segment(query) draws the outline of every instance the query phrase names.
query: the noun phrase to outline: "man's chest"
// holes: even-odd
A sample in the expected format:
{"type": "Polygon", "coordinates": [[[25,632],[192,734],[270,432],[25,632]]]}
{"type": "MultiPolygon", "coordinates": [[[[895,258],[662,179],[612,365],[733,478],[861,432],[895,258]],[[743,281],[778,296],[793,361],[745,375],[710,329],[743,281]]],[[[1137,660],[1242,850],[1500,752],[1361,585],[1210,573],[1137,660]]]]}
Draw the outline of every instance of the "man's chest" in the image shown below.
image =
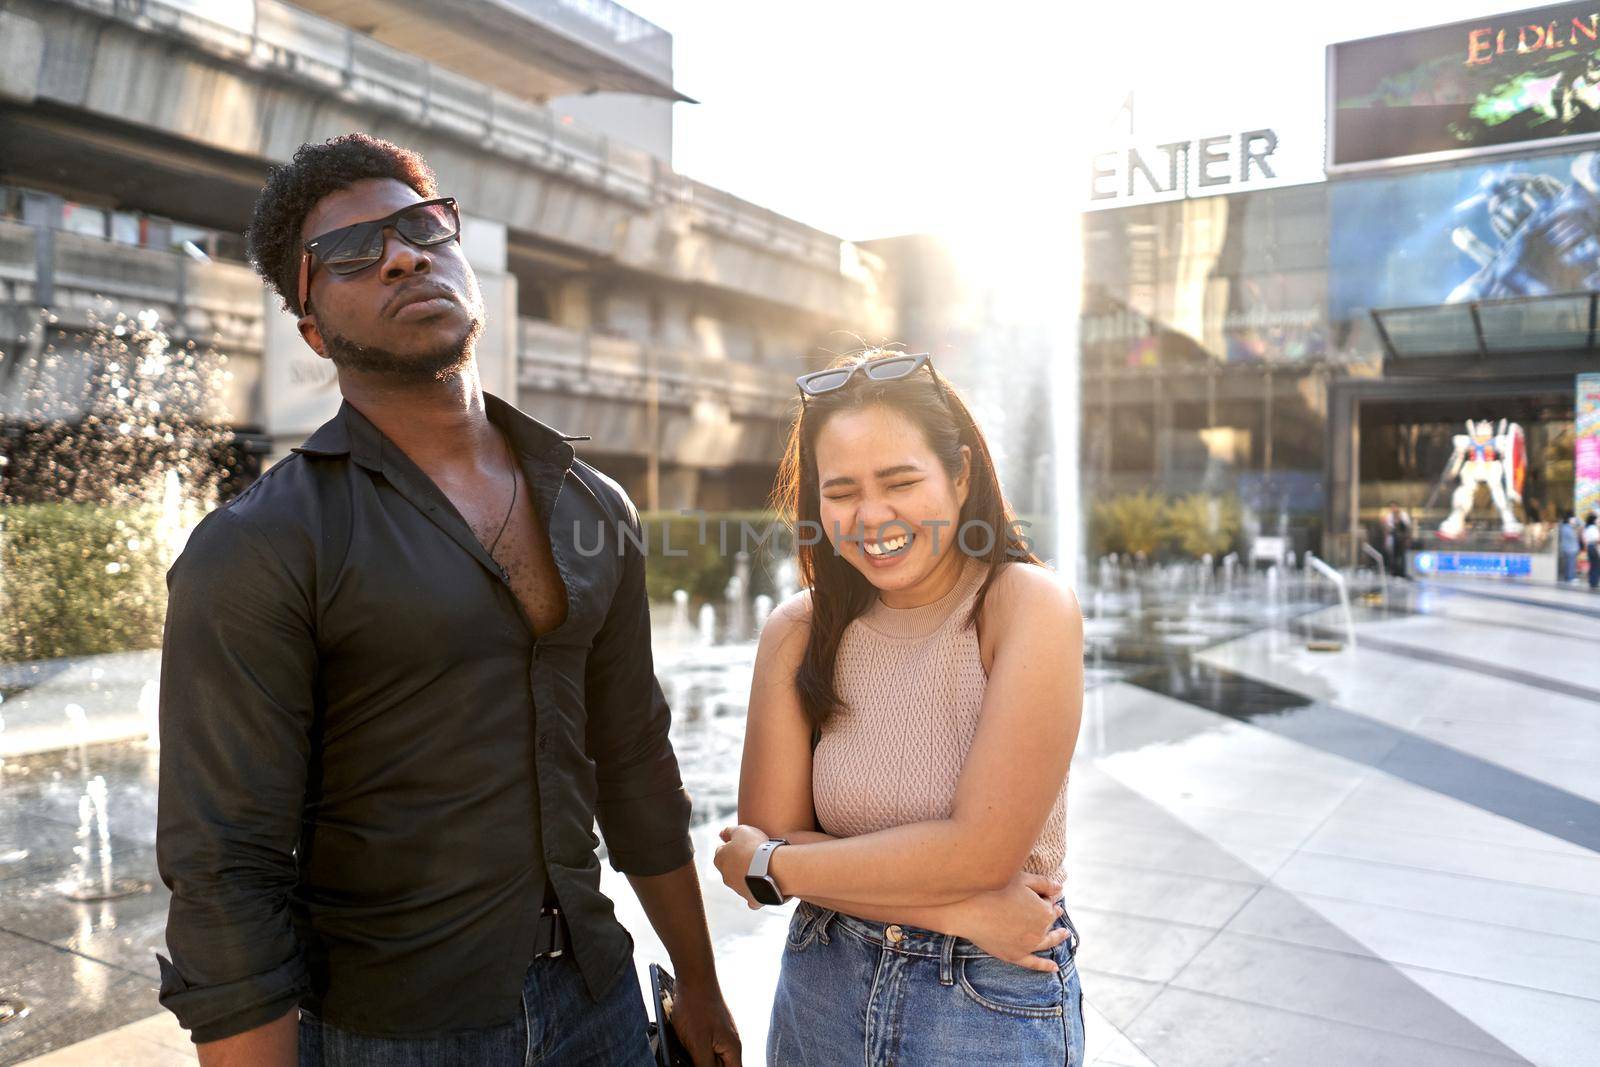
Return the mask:
{"type": "Polygon", "coordinates": [[[532,624],[536,634],[543,635],[561,625],[566,619],[568,606],[565,587],[553,554],[549,537],[532,507],[518,504],[513,510],[507,525],[493,551],[493,557],[504,568],[513,593],[532,624]]]}
{"type": "Polygon", "coordinates": [[[450,487],[444,490],[458,513],[464,518],[475,537],[505,572],[513,594],[539,636],[557,628],[566,618],[568,607],[565,587],[554,557],[550,537],[533,506],[526,476],[518,472],[514,489],[508,482],[502,496],[476,487],[472,490],[450,487]]]}

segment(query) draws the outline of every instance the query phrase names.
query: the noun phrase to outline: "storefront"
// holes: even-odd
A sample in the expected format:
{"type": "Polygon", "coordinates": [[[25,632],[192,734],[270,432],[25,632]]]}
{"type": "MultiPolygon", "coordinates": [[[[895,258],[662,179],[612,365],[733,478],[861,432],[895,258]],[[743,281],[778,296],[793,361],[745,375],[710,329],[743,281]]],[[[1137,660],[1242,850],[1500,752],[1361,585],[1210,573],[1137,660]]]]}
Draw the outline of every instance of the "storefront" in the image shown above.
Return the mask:
{"type": "Polygon", "coordinates": [[[1274,534],[1347,563],[1381,540],[1385,515],[1398,510],[1410,519],[1412,564],[1426,571],[1553,577],[1553,524],[1600,487],[1600,445],[1579,445],[1577,376],[1595,369],[1600,305],[1600,9],[1598,3],[1554,7],[1330,47],[1327,179],[1297,186],[1196,195],[1094,210],[1086,215],[1082,342],[1084,488],[1098,500],[1149,490],[1172,497],[1195,491],[1238,499],[1243,537],[1274,534]]]}

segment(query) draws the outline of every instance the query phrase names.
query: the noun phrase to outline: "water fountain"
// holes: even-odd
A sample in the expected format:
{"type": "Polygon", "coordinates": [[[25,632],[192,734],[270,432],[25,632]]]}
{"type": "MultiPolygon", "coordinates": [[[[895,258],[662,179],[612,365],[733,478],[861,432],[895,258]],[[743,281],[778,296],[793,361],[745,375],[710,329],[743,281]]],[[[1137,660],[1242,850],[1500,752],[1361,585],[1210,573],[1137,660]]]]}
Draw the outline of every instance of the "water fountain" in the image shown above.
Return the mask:
{"type": "MultiPolygon", "coordinates": [[[[48,623],[33,616],[50,601],[26,589],[30,574],[15,567],[39,567],[40,544],[53,536],[106,537],[92,545],[81,566],[98,568],[113,581],[84,579],[97,598],[96,615],[151,618],[157,641],[165,593],[161,575],[183,546],[188,532],[215,504],[222,471],[217,464],[232,438],[225,402],[231,377],[226,356],[188,341],[177,345],[154,310],[111,317],[88,308],[86,332],[54,334],[57,340],[0,357],[7,365],[0,405],[8,421],[31,429],[10,443],[11,455],[0,471],[0,602],[7,608],[0,620],[0,640],[14,660],[24,661],[66,654],[33,635],[48,623]],[[12,536],[26,528],[31,537],[12,536]]],[[[37,327],[44,332],[56,322],[48,313],[37,327]]]]}
{"type": "Polygon", "coordinates": [[[138,879],[114,876],[113,855],[105,779],[97,774],[86,783],[85,790],[79,799],[78,843],[74,850],[78,860],[71,878],[58,884],[57,889],[67,899],[82,903],[113,900],[148,891],[151,884],[138,879]]]}
{"type": "Polygon", "coordinates": [[[666,632],[657,636],[673,647],[688,643],[694,633],[694,627],[691,621],[689,608],[690,596],[687,590],[679,588],[672,592],[672,611],[666,632]]]}
{"type": "Polygon", "coordinates": [[[725,639],[729,642],[747,640],[750,636],[750,601],[748,596],[750,577],[750,555],[741,549],[735,556],[733,575],[729,579],[724,591],[725,613],[725,639]]]}
{"type": "Polygon", "coordinates": [[[776,593],[776,602],[781,604],[795,594],[798,588],[798,566],[794,557],[785,556],[777,563],[774,573],[774,582],[776,593]]]}

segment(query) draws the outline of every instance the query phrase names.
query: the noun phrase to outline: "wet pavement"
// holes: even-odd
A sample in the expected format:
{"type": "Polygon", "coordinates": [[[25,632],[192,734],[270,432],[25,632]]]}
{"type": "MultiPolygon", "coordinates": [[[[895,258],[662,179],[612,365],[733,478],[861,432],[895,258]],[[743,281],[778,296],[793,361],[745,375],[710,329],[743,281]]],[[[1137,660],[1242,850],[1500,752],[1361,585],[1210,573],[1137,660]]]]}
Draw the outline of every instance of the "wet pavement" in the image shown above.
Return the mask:
{"type": "MultiPolygon", "coordinates": [[[[1102,573],[1102,590],[1085,594],[1090,686],[1070,794],[1068,903],[1079,929],[1091,1062],[1128,1065],[1279,1063],[1591,1064],[1600,1036],[1600,601],[1579,591],[1481,583],[1397,585],[1383,604],[1355,600],[1356,647],[1311,652],[1308,639],[1348,641],[1345,618],[1324,583],[1102,573]]],[[[184,1062],[181,1033],[157,1011],[153,952],[161,946],[166,900],[153,863],[155,750],[139,739],[91,745],[94,732],[47,710],[68,692],[33,690],[31,745],[65,737],[82,745],[5,759],[0,778],[0,996],[26,1000],[30,1015],[0,1027],[0,1064],[60,1049],[45,1065],[184,1062]],[[107,888],[136,890],[118,899],[78,902],[107,888]]],[[[708,868],[715,829],[733,808],[752,646],[707,646],[659,621],[658,670],[677,717],[673,735],[701,823],[696,840],[723,977],[751,1057],[758,1064],[787,910],[749,913],[708,868]]],[[[666,958],[621,877],[606,880],[643,964],[666,958]]],[[[92,664],[76,664],[58,686],[94,681],[92,664]]],[[[13,686],[3,707],[9,722],[29,696],[13,686]]],[[[142,689],[134,672],[116,683],[137,703],[142,689]]],[[[0,736],[0,751],[22,751],[21,731],[0,736]]],[[[137,709],[115,711],[137,731],[137,709]]]]}

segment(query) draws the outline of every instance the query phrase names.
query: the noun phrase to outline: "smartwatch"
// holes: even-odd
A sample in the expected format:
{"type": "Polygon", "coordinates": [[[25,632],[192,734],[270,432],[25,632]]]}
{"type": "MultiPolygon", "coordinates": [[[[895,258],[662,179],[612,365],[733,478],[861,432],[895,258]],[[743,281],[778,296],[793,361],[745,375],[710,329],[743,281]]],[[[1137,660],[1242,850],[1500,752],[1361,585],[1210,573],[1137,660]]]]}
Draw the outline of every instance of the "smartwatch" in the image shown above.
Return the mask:
{"type": "Polygon", "coordinates": [[[745,881],[753,897],[760,903],[766,905],[781,905],[787,901],[776,882],[768,872],[771,857],[778,847],[788,844],[787,840],[779,838],[766,841],[754,853],[745,881]]]}

